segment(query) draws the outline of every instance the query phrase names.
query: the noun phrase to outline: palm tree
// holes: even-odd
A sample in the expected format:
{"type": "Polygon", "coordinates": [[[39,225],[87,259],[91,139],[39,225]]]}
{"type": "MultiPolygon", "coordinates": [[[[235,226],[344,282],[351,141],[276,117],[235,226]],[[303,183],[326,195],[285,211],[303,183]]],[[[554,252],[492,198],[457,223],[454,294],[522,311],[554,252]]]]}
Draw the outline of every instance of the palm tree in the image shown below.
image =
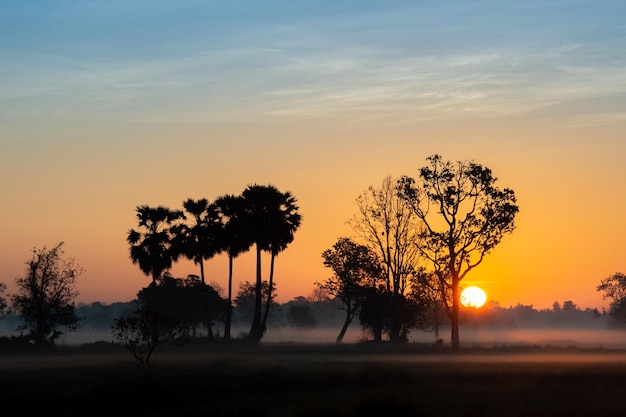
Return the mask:
{"type": "MultiPolygon", "coordinates": [[[[156,288],[156,284],[163,272],[171,268],[174,256],[171,248],[172,232],[168,226],[178,219],[183,218],[183,213],[162,206],[152,207],[145,205],[136,207],[136,215],[138,222],[138,230],[132,229],[128,230],[127,241],[130,246],[130,258],[134,264],[138,264],[142,272],[148,276],[152,275],[152,286],[156,288]]],[[[153,291],[153,308],[156,308],[156,291],[153,291]]]]}
{"type": "Polygon", "coordinates": [[[270,220],[272,224],[270,239],[269,250],[271,256],[269,282],[269,293],[266,302],[266,306],[260,329],[265,329],[272,300],[272,295],[275,259],[278,254],[286,249],[289,244],[294,241],[294,235],[301,223],[301,216],[298,212],[297,199],[289,192],[276,194],[275,205],[272,207],[270,220]]]}
{"type": "Polygon", "coordinates": [[[244,197],[228,194],[219,197],[215,200],[215,204],[220,217],[223,230],[221,244],[221,248],[227,252],[229,261],[227,305],[227,312],[225,322],[224,340],[229,340],[231,336],[232,301],[233,260],[240,254],[249,250],[252,242],[246,233],[246,229],[243,225],[242,217],[244,197]]]}
{"type": "Polygon", "coordinates": [[[262,251],[269,251],[271,255],[271,262],[269,282],[269,289],[273,286],[274,261],[277,254],[283,250],[293,241],[295,232],[300,225],[301,219],[295,199],[290,192],[282,193],[273,185],[263,186],[254,184],[247,187],[242,194],[244,201],[243,219],[245,226],[249,232],[250,240],[255,244],[256,252],[256,294],[254,314],[249,337],[250,341],[258,343],[263,335],[272,298],[271,289],[267,298],[265,315],[261,319],[262,295],[261,256],[262,251]]]}
{"type": "Polygon", "coordinates": [[[191,260],[200,267],[200,276],[202,285],[206,324],[209,339],[213,339],[213,334],[211,324],[210,309],[208,303],[208,296],[205,275],[204,260],[210,259],[221,251],[220,242],[223,231],[218,214],[217,207],[206,199],[194,200],[190,198],[183,202],[183,209],[192,217],[191,224],[181,223],[175,227],[174,254],[175,260],[180,254],[191,260]]]}

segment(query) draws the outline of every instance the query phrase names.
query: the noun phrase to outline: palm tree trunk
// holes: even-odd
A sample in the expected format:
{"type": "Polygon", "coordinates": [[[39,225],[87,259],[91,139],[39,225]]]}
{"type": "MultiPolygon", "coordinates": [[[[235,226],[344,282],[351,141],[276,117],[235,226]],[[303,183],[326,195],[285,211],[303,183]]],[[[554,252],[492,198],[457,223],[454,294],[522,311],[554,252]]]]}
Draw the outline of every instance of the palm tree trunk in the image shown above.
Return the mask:
{"type": "MultiPolygon", "coordinates": [[[[153,270],[152,279],[152,306],[148,310],[156,314],[158,310],[157,303],[157,286],[158,276],[153,270]]],[[[152,319],[149,323],[149,327],[150,343],[155,340],[158,340],[158,326],[156,320],[152,319]]],[[[146,317],[144,313],[143,317],[146,317]]],[[[152,317],[156,316],[153,314],[152,317]]]]}
{"type": "Polygon", "coordinates": [[[272,251],[270,268],[269,283],[268,294],[266,302],[266,306],[261,326],[262,331],[261,336],[266,331],[268,318],[271,305],[272,297],[273,279],[274,273],[275,255],[272,251]]]}
{"type": "Polygon", "coordinates": [[[205,281],[204,266],[203,261],[201,258],[199,262],[200,267],[202,284],[203,304],[204,304],[206,325],[208,334],[209,341],[214,339],[211,324],[210,311],[209,307],[208,298],[208,294],[205,281]]]}
{"type": "Polygon", "coordinates": [[[157,284],[159,276],[154,271],[152,274],[152,305],[150,309],[150,310],[154,311],[158,311],[157,304],[157,284]]]}
{"type": "Polygon", "coordinates": [[[261,259],[261,250],[258,244],[256,246],[257,257],[256,262],[256,275],[255,298],[255,302],[254,313],[250,333],[249,331],[248,339],[252,342],[257,344],[260,340],[262,335],[260,331],[261,321],[262,292],[261,259]]]}
{"type": "Polygon", "coordinates": [[[229,266],[228,289],[228,302],[226,314],[224,336],[224,340],[230,340],[231,336],[231,328],[232,306],[232,286],[233,264],[233,256],[229,254],[229,266]]]}

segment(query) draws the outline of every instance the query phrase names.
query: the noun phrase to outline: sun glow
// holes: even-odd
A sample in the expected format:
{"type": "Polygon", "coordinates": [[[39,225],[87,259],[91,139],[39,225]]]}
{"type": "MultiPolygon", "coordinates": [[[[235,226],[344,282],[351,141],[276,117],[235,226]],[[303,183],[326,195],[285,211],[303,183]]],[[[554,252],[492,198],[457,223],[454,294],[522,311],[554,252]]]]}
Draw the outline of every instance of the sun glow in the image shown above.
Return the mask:
{"type": "Polygon", "coordinates": [[[486,300],[486,293],[480,288],[475,286],[471,286],[466,288],[461,292],[460,299],[461,304],[466,307],[480,308],[485,304],[486,300]]]}

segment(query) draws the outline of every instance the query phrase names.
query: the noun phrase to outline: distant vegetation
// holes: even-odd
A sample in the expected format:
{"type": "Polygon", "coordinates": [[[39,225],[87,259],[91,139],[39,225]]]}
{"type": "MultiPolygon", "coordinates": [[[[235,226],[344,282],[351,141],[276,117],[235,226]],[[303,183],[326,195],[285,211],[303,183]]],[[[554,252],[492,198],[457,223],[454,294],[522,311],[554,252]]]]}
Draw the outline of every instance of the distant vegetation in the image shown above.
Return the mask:
{"type": "MultiPolygon", "coordinates": [[[[530,305],[519,304],[514,306],[504,307],[493,301],[480,309],[466,308],[461,309],[461,324],[463,328],[484,329],[526,329],[530,328],[549,329],[612,329],[620,327],[609,313],[590,308],[580,308],[573,301],[555,302],[551,309],[538,309],[530,305]]],[[[335,299],[316,300],[310,297],[299,296],[289,302],[275,304],[270,322],[270,329],[292,328],[304,331],[318,329],[334,329],[339,331],[344,323],[346,313],[339,308],[342,301],[335,299]]],[[[137,301],[106,304],[96,302],[76,306],[76,313],[81,319],[78,332],[100,331],[110,334],[115,321],[118,317],[130,317],[137,308],[137,301]]],[[[15,334],[15,330],[20,322],[20,317],[10,312],[0,322],[0,334],[15,334]]],[[[244,306],[233,308],[235,328],[246,328],[250,321],[250,311],[244,306]]],[[[224,321],[218,321],[215,326],[217,334],[223,334],[224,321]]],[[[201,327],[196,329],[196,337],[206,338],[206,330],[201,327]]],[[[369,338],[367,330],[362,330],[362,341],[369,338]]],[[[437,341],[434,332],[422,330],[432,335],[432,342],[437,341]]]]}

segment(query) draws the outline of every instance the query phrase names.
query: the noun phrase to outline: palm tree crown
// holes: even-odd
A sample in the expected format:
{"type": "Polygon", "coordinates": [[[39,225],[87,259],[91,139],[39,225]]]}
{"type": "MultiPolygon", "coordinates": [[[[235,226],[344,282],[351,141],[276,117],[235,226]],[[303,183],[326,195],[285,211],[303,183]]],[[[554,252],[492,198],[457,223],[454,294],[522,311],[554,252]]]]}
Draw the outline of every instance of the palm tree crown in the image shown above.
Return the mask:
{"type": "Polygon", "coordinates": [[[171,268],[173,260],[173,255],[171,245],[172,234],[171,230],[168,226],[178,219],[182,217],[182,212],[178,211],[174,211],[162,206],[152,207],[145,205],[136,207],[136,216],[138,220],[138,226],[139,230],[130,229],[127,236],[127,241],[130,245],[130,258],[134,264],[138,264],[144,274],[151,275],[154,285],[163,272],[171,268]]]}

